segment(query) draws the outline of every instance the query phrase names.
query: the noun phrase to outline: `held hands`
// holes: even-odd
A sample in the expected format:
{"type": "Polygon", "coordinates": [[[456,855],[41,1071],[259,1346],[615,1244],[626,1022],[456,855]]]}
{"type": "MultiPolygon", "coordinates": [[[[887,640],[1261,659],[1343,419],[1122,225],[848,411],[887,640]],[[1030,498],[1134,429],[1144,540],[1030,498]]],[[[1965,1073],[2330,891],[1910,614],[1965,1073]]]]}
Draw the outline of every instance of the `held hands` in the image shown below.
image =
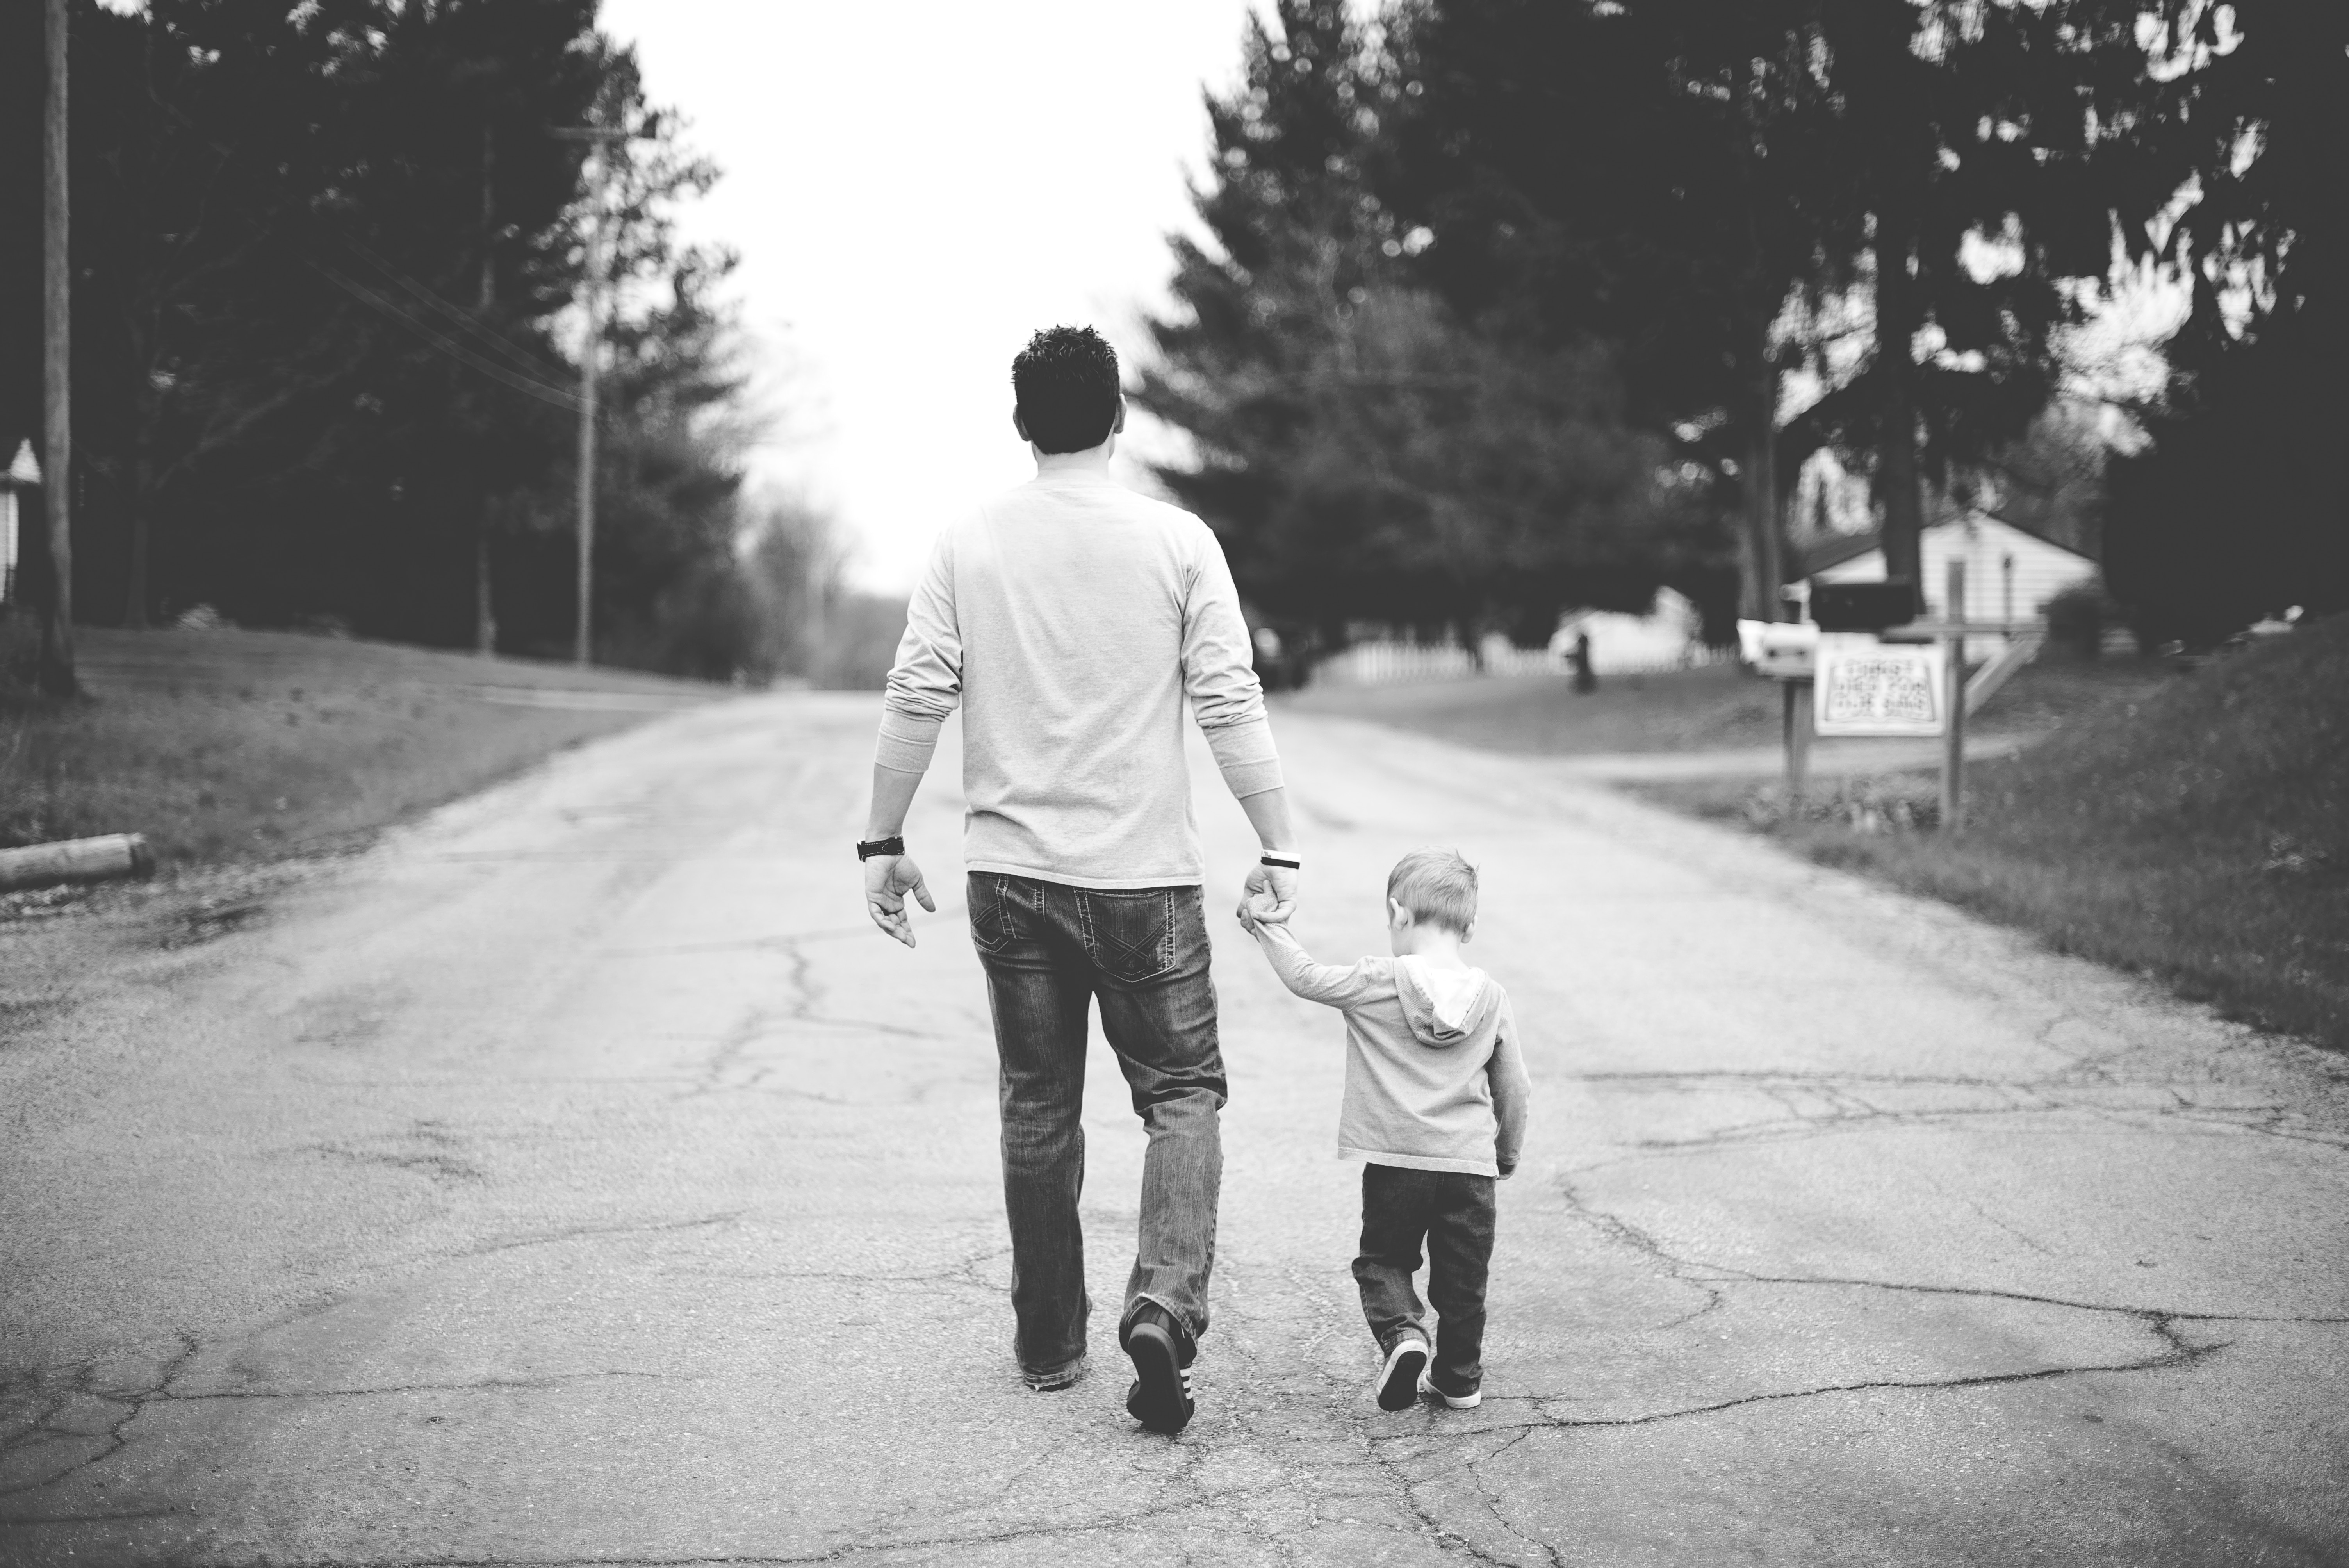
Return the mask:
{"type": "Polygon", "coordinates": [[[1236,910],[1236,917],[1246,931],[1252,935],[1257,934],[1260,926],[1276,907],[1276,902],[1272,894],[1267,892],[1245,895],[1236,910]]]}
{"type": "Polygon", "coordinates": [[[1296,869],[1259,864],[1251,870],[1244,882],[1244,897],[1238,913],[1241,923],[1252,932],[1257,924],[1286,924],[1295,910],[1299,890],[1299,873],[1296,869]]]}
{"type": "Polygon", "coordinates": [[[866,907],[874,924],[884,933],[911,948],[916,945],[905,904],[905,894],[910,891],[926,912],[935,913],[936,906],[915,861],[909,855],[875,855],[863,861],[866,907]]]}

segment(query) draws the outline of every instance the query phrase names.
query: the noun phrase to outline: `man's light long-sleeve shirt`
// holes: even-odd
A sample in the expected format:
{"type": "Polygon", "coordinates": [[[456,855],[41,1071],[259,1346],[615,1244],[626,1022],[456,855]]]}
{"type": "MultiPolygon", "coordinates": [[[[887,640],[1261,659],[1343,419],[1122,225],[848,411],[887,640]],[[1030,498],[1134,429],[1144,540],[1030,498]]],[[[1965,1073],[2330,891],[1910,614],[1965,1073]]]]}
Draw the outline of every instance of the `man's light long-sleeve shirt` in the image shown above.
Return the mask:
{"type": "Polygon", "coordinates": [[[1240,798],[1281,787],[1282,779],[1237,595],[1218,541],[1196,516],[1128,490],[1097,467],[1053,467],[946,530],[909,603],[907,625],[887,687],[876,760],[885,769],[925,772],[945,717],[962,707],[968,867],[1096,888],[1198,884],[1204,861],[1191,804],[1181,729],[1185,697],[1232,793],[1240,798]]]}

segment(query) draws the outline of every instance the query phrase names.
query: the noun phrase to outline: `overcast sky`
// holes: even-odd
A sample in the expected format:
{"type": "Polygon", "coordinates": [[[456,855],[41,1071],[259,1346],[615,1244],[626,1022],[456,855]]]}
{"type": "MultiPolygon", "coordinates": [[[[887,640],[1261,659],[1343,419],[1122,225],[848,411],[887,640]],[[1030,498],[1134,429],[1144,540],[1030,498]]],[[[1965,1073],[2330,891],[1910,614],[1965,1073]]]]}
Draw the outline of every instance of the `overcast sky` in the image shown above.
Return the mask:
{"type": "MultiPolygon", "coordinates": [[[[1164,299],[1167,231],[1192,226],[1185,178],[1206,162],[1202,82],[1225,89],[1236,81],[1248,0],[1162,0],[1147,6],[1086,0],[908,0],[885,6],[796,0],[605,0],[604,30],[637,46],[648,98],[686,113],[690,143],[719,162],[725,177],[687,218],[688,237],[730,243],[743,254],[735,291],[771,375],[763,395],[782,418],[752,465],[760,476],[802,483],[833,508],[858,542],[854,579],[877,589],[908,587],[934,535],[962,506],[1032,474],[1032,461],[1010,428],[1009,360],[1034,327],[1064,321],[1096,325],[1131,363],[1142,347],[1138,314],[1164,299]]],[[[1165,433],[1139,432],[1141,448],[1167,451],[1165,433]]]]}

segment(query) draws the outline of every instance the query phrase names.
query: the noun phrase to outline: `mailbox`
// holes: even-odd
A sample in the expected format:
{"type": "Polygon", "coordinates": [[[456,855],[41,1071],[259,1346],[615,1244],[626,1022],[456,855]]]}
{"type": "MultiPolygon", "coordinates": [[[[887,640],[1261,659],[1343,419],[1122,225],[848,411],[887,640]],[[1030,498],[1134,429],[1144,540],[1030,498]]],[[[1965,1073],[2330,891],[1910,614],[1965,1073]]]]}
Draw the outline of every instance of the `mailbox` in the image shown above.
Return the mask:
{"type": "Polygon", "coordinates": [[[1813,676],[1820,627],[1808,622],[1764,622],[1741,619],[1738,624],[1742,660],[1758,672],[1778,679],[1807,679],[1813,676]]]}
{"type": "Polygon", "coordinates": [[[1813,582],[1808,599],[1809,614],[1822,631],[1833,632],[1876,632],[1913,622],[1919,607],[1914,581],[1903,578],[1878,582],[1813,582]]]}

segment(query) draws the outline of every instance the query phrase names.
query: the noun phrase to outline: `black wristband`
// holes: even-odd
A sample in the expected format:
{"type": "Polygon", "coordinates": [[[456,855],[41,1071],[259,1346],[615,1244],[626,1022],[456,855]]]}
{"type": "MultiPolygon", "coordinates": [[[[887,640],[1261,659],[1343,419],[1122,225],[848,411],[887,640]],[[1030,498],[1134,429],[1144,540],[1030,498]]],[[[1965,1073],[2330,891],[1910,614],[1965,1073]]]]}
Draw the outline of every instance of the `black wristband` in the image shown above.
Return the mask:
{"type": "Polygon", "coordinates": [[[884,839],[870,841],[860,841],[856,847],[860,861],[876,855],[903,856],[905,851],[902,836],[892,836],[884,839]]]}
{"type": "Polygon", "coordinates": [[[1301,861],[1268,854],[1265,854],[1260,857],[1260,863],[1264,865],[1292,870],[1301,870],[1301,861]]]}

